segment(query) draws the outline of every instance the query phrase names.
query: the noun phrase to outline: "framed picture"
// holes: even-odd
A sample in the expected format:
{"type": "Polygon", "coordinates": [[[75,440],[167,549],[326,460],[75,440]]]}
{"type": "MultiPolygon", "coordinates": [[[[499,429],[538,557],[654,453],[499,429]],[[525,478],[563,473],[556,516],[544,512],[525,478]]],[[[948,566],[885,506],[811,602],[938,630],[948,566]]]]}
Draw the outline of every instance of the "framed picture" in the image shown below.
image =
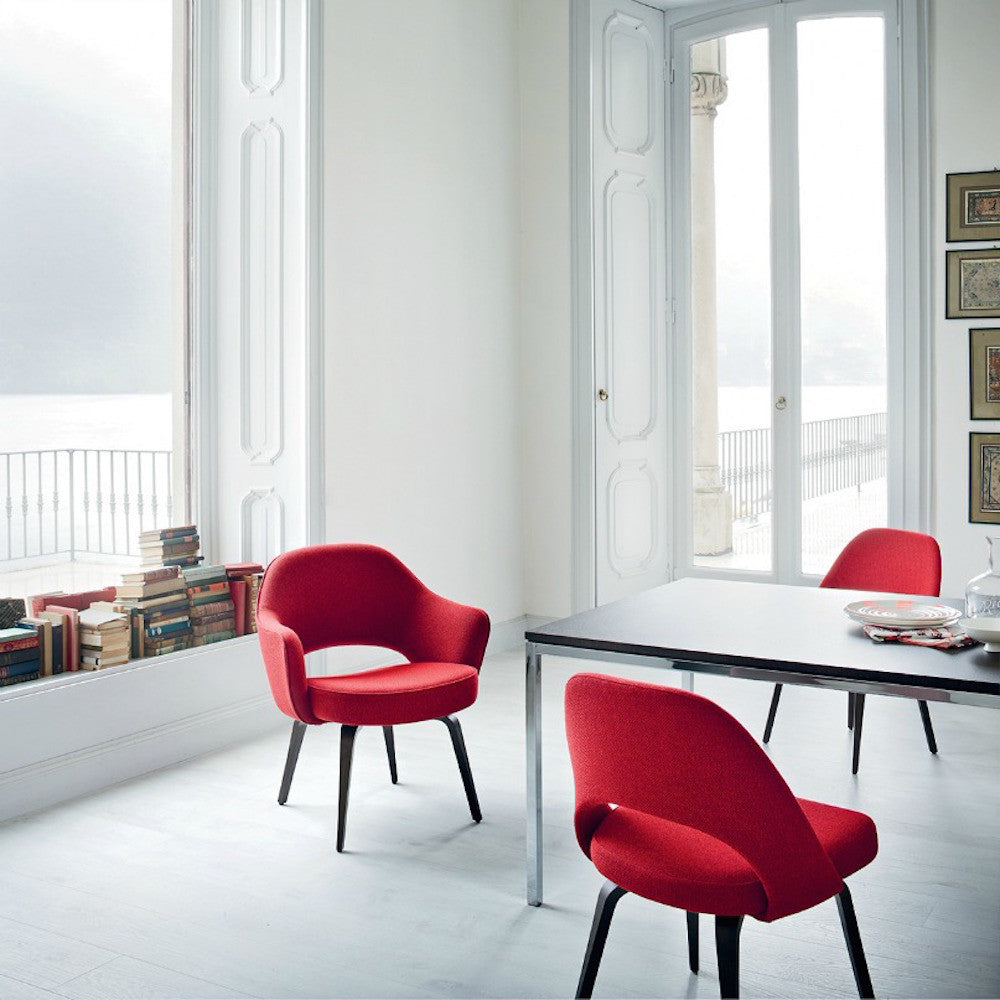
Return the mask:
{"type": "Polygon", "coordinates": [[[1000,419],[1000,328],[980,328],[969,330],[970,356],[970,418],[974,420],[991,419],[1000,419]]]}
{"type": "Polygon", "coordinates": [[[947,174],[947,242],[1000,239],[1000,171],[947,174]]]}
{"type": "Polygon", "coordinates": [[[969,434],[970,440],[970,522],[996,524],[1000,524],[1000,434],[976,433],[969,434]]]}
{"type": "Polygon", "coordinates": [[[1000,317],[1000,249],[947,250],[946,255],[946,318],[975,318],[1000,317]]]}

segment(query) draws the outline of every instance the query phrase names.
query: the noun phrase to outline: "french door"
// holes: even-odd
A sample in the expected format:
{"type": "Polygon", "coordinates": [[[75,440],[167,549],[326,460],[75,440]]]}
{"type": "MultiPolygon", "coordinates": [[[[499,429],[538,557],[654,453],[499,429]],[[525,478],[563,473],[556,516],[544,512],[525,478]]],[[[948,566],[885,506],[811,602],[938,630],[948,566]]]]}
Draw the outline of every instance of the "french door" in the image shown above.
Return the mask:
{"type": "Polygon", "coordinates": [[[891,401],[900,395],[887,361],[901,334],[898,267],[891,262],[900,215],[896,3],[797,1],[674,25],[671,35],[672,266],[678,319],[673,342],[674,554],[677,574],[721,574],[799,583],[823,574],[848,539],[864,528],[890,523],[891,401]]]}

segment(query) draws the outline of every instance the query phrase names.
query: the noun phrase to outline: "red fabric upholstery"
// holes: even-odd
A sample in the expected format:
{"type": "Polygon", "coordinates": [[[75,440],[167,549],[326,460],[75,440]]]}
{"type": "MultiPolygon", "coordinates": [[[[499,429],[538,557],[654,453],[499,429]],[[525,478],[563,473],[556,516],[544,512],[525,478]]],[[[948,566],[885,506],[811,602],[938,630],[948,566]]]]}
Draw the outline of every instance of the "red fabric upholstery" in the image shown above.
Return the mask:
{"type": "Polygon", "coordinates": [[[939,546],[934,538],[926,534],[889,528],[873,528],[861,532],[846,545],[820,584],[821,587],[931,596],[940,596],[941,558],[939,546]]]}
{"type": "Polygon", "coordinates": [[[351,725],[393,725],[444,717],[474,704],[478,688],[478,671],[470,666],[446,663],[415,663],[385,667],[345,676],[333,676],[307,680],[312,711],[318,719],[351,725]]]}
{"type": "Polygon", "coordinates": [[[874,824],[863,814],[796,799],[763,750],[734,718],[713,702],[688,692],[593,674],[573,676],[566,688],[566,725],[576,790],[575,826],[579,843],[601,873],[629,892],[688,910],[733,916],[749,914],[767,922],[806,909],[841,892],[844,877],[873,859],[878,845],[874,824]]]}
{"type": "Polygon", "coordinates": [[[450,601],[429,591],[395,556],[376,546],[348,544],[311,546],[279,555],[268,567],[259,593],[257,614],[258,636],[272,693],[279,708],[293,718],[311,724],[326,722],[360,724],[333,713],[344,707],[356,718],[363,714],[373,725],[390,725],[398,721],[417,721],[437,717],[458,709],[437,712],[438,706],[452,704],[465,707],[475,699],[476,682],[470,678],[470,669],[477,679],[489,634],[489,620],[485,612],[450,601]],[[304,654],[324,648],[346,645],[366,645],[391,648],[412,662],[385,671],[306,681],[304,654]],[[448,664],[468,668],[449,673],[448,664]],[[431,714],[420,714],[421,705],[431,714]]]}

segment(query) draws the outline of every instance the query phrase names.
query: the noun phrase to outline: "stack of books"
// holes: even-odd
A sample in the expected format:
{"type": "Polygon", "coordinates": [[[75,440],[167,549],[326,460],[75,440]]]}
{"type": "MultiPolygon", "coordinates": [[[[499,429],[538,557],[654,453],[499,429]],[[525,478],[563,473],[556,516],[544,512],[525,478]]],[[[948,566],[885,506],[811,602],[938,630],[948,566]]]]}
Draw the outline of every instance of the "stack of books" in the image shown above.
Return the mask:
{"type": "Polygon", "coordinates": [[[131,628],[131,655],[134,659],[162,654],[188,648],[191,644],[191,628],[188,613],[188,596],[183,578],[176,566],[166,566],[124,574],[114,601],[107,606],[112,610],[129,613],[132,617],[131,628]]]}
{"type": "Polygon", "coordinates": [[[235,634],[234,604],[230,594],[226,567],[219,565],[192,568],[183,570],[184,581],[186,585],[192,633],[192,645],[199,646],[233,638],[235,634]]]}
{"type": "Polygon", "coordinates": [[[40,676],[45,677],[63,672],[64,651],[63,646],[63,617],[60,613],[43,612],[37,617],[24,617],[17,624],[22,628],[34,630],[38,635],[39,665],[40,676]]]}
{"type": "Polygon", "coordinates": [[[92,607],[79,612],[81,670],[97,670],[127,662],[129,658],[130,646],[130,619],[129,615],[100,607],[92,607]]]}
{"type": "Polygon", "coordinates": [[[197,566],[204,558],[199,554],[200,540],[196,526],[189,525],[140,532],[139,545],[142,567],[175,566],[183,568],[197,566]]]}
{"type": "Polygon", "coordinates": [[[36,679],[41,675],[41,666],[38,631],[31,626],[16,625],[6,628],[0,628],[0,687],[7,686],[36,679]]]}
{"type": "Polygon", "coordinates": [[[256,630],[255,618],[256,602],[256,589],[259,585],[259,578],[263,571],[263,567],[260,563],[245,562],[225,565],[231,597],[234,603],[235,625],[235,635],[240,636],[256,630]],[[253,627],[250,626],[250,604],[251,590],[253,590],[254,613],[253,618],[253,627]]]}
{"type": "Polygon", "coordinates": [[[259,573],[248,577],[247,616],[247,625],[246,629],[247,633],[257,633],[257,623],[256,618],[259,589],[263,579],[263,573],[259,573]]]}

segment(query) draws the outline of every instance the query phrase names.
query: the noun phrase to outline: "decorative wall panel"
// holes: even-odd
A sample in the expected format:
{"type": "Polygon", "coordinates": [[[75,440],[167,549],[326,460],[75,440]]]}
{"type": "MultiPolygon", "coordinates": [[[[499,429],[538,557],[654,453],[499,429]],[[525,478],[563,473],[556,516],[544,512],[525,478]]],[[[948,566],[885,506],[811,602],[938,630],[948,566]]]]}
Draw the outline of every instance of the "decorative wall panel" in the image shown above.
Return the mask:
{"type": "Polygon", "coordinates": [[[242,561],[256,561],[265,566],[276,556],[284,550],[284,502],[273,488],[265,490],[251,490],[244,497],[241,504],[242,540],[241,557],[242,561]]]}
{"type": "Polygon", "coordinates": [[[282,350],[283,332],[283,132],[272,119],[264,124],[252,123],[243,131],[241,185],[241,400],[241,448],[253,464],[272,464],[281,453],[283,445],[282,350]]]}
{"type": "Polygon", "coordinates": [[[241,59],[241,77],[244,86],[252,96],[273,95],[282,82],[284,74],[284,0],[242,0],[241,21],[242,48],[241,59]]]}
{"type": "Polygon", "coordinates": [[[643,462],[624,463],[615,469],[608,482],[607,497],[610,524],[608,557],[611,568],[621,577],[639,574],[647,568],[655,555],[657,543],[658,493],[656,483],[648,464],[643,462]]]}
{"type": "Polygon", "coordinates": [[[616,172],[606,186],[605,295],[607,334],[605,342],[608,389],[610,397],[606,412],[609,430],[618,441],[646,437],[656,422],[657,339],[656,318],[659,311],[654,300],[656,256],[653,243],[654,207],[647,193],[647,184],[641,176],[616,172]]]}
{"type": "Polygon", "coordinates": [[[655,70],[652,39],[647,28],[641,21],[617,11],[606,23],[604,33],[604,126],[608,141],[615,151],[643,155],[653,144],[655,129],[653,110],[657,103],[654,96],[655,70]]]}

